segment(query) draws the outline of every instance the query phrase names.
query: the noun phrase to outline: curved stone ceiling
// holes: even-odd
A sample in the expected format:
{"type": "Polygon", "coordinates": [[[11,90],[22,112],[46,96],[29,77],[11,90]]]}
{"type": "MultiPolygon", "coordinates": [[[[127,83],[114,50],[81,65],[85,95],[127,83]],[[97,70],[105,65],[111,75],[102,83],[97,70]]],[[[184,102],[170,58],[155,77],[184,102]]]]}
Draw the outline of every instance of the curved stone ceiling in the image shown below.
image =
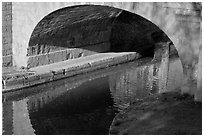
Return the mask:
{"type": "Polygon", "coordinates": [[[148,20],[136,14],[120,9],[112,7],[107,6],[95,5],[77,5],[79,6],[66,7],[53,12],[46,16],[38,23],[33,32],[30,39],[29,44],[29,48],[36,47],[41,51],[35,54],[43,53],[47,53],[50,51],[43,50],[47,47],[51,46],[58,50],[66,48],[83,48],[90,45],[96,45],[100,43],[109,43],[110,47],[109,51],[114,52],[134,51],[139,53],[145,55],[153,54],[154,50],[154,46],[156,42],[166,42],[170,40],[158,27],[148,20]],[[44,46],[42,49],[42,45],[44,46]]]}

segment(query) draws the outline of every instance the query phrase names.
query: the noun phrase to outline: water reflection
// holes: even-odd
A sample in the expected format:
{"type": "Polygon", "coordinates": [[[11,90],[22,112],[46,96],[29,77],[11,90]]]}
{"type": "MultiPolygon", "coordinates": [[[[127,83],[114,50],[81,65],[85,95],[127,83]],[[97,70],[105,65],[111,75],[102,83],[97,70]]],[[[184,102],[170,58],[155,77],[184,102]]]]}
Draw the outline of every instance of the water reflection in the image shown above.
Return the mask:
{"type": "Polygon", "coordinates": [[[149,63],[138,66],[138,61],[132,62],[118,66],[109,68],[95,72],[90,73],[82,76],[78,76],[71,79],[67,79],[61,80],[25,90],[18,92],[22,95],[14,95],[14,93],[3,94],[3,134],[108,134],[109,127],[114,117],[117,113],[131,104],[134,100],[143,98],[146,96],[156,93],[172,91],[180,87],[181,83],[182,71],[181,63],[179,59],[170,59],[168,68],[164,68],[165,65],[161,63],[149,63]],[[28,94],[35,90],[37,94],[28,94]]]}
{"type": "MultiPolygon", "coordinates": [[[[107,77],[99,79],[97,79],[91,82],[84,83],[78,87],[63,93],[57,97],[53,97],[52,101],[46,102],[48,96],[44,94],[38,96],[36,101],[36,97],[29,98],[28,106],[30,106],[29,110],[31,119],[35,120],[32,121],[37,134],[101,134],[108,133],[108,129],[113,117],[114,113],[114,109],[111,107],[113,103],[108,88],[107,77]],[[38,106],[38,101],[43,104],[38,106]],[[39,127],[39,125],[47,125],[42,127],[39,127]],[[34,110],[32,106],[36,106],[34,110]],[[103,85],[101,88],[101,84],[103,85]]],[[[57,87],[54,92],[60,91],[57,87]]],[[[53,95],[48,93],[47,91],[47,95],[53,95]]]]}
{"type": "Polygon", "coordinates": [[[114,97],[114,101],[119,108],[121,110],[127,107],[136,100],[142,99],[146,96],[157,93],[161,93],[165,91],[165,92],[169,92],[174,90],[178,90],[178,88],[180,88],[182,77],[182,69],[180,60],[170,60],[168,72],[169,73],[165,75],[164,68],[162,68],[160,63],[150,64],[148,64],[144,66],[137,67],[137,69],[127,69],[121,73],[114,74],[109,77],[110,90],[114,97]],[[167,81],[163,78],[168,77],[167,81]]]}

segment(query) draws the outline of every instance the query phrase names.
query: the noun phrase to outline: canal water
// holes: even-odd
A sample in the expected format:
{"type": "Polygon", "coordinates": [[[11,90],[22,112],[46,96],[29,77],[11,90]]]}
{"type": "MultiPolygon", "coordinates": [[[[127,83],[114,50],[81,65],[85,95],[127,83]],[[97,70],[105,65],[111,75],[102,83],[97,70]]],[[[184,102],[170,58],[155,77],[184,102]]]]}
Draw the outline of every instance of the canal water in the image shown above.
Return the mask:
{"type": "Polygon", "coordinates": [[[108,134],[109,128],[113,119],[116,115],[119,112],[130,105],[136,100],[140,100],[147,96],[157,93],[167,92],[177,90],[179,90],[183,73],[180,60],[176,58],[171,59],[168,65],[152,62],[150,58],[139,60],[104,69],[73,77],[56,81],[41,85],[9,93],[3,93],[3,134],[59,134],[90,135],[104,135],[108,134]]]}

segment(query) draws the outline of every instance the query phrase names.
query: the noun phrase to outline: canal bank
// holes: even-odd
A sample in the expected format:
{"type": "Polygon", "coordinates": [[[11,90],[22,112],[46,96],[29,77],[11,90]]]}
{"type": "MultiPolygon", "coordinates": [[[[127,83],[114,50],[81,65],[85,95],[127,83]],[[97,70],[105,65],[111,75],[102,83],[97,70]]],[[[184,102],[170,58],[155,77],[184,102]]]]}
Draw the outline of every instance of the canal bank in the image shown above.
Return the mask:
{"type": "Polygon", "coordinates": [[[104,53],[96,54],[86,57],[77,58],[77,59],[68,60],[60,62],[42,66],[32,68],[28,69],[23,69],[19,70],[13,69],[3,69],[2,80],[3,93],[5,92],[12,91],[23,88],[28,87],[34,86],[40,84],[69,77],[84,73],[85,73],[99,69],[101,69],[119,64],[131,61],[139,58],[140,56],[138,53],[134,52],[124,52],[120,53],[104,53]]]}
{"type": "Polygon", "coordinates": [[[193,96],[186,94],[181,94],[180,90],[174,90],[174,91],[166,93],[152,95],[145,98],[141,100],[136,100],[127,108],[117,114],[112,123],[110,127],[109,134],[114,135],[202,135],[202,102],[195,102],[193,96]]]}

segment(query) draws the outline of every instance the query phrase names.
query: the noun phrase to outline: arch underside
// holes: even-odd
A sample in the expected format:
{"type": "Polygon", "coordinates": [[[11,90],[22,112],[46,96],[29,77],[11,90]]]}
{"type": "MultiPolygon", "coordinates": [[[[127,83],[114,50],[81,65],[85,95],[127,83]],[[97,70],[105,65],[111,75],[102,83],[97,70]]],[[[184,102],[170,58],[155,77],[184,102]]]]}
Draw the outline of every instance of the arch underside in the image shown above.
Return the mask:
{"type": "MultiPolygon", "coordinates": [[[[162,43],[171,42],[167,35],[158,27],[154,24],[148,20],[136,14],[120,9],[112,7],[107,6],[91,5],[77,5],[79,6],[66,7],[53,12],[46,16],[38,23],[33,32],[30,38],[28,50],[28,56],[30,57],[55,53],[57,51],[66,51],[66,56],[61,60],[56,61],[61,61],[65,60],[98,53],[109,52],[136,52],[144,56],[154,56],[154,51],[156,43],[162,43]],[[75,56],[70,54],[76,54],[76,52],[80,52],[75,56]]],[[[171,50],[170,55],[173,54],[178,56],[175,46],[171,44],[171,50]]],[[[48,61],[47,64],[53,63],[53,61],[48,61]]]]}

